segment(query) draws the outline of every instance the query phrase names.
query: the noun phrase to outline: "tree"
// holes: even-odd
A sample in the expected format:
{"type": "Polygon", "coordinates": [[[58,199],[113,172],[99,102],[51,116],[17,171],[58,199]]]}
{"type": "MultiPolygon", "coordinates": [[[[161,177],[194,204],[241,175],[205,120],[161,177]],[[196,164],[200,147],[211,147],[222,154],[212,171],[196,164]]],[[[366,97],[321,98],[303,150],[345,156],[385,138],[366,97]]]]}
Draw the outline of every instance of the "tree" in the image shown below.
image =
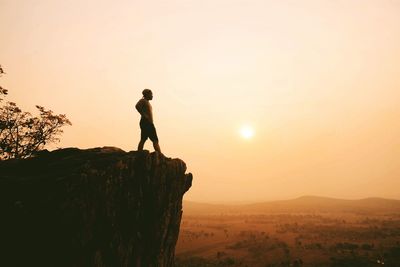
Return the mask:
{"type": "MultiPolygon", "coordinates": [[[[2,95],[7,95],[8,91],[0,86],[0,96],[1,96],[2,95]]],[[[2,67],[1,66],[0,64],[0,78],[4,73],[4,71],[2,67]]],[[[0,97],[0,103],[2,100],[2,98],[0,97]]]]}
{"type": "MultiPolygon", "coordinates": [[[[39,112],[39,116],[35,117],[30,112],[24,112],[13,102],[6,102],[4,105],[0,106],[0,159],[21,158],[26,158],[32,156],[38,151],[44,148],[46,144],[52,143],[60,141],[59,135],[63,133],[62,127],[66,125],[72,125],[64,113],[56,115],[50,110],[48,110],[41,106],[36,106],[39,112]]],[[[7,95],[8,91],[0,86],[0,96],[7,95]]],[[[0,77],[4,72],[0,65],[0,77]]],[[[0,98],[0,102],[2,102],[3,98],[0,98]]]]}

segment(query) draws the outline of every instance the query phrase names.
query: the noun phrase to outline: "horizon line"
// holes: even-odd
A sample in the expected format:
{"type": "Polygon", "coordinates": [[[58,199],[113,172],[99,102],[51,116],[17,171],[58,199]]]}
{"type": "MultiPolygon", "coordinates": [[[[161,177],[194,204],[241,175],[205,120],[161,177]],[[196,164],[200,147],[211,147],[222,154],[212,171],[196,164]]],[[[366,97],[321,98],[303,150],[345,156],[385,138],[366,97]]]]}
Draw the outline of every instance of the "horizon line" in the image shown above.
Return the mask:
{"type": "Polygon", "coordinates": [[[379,196],[372,196],[357,198],[347,198],[333,197],[317,195],[301,195],[301,196],[289,198],[280,199],[260,200],[245,200],[211,201],[205,201],[207,202],[202,201],[187,199],[183,199],[184,202],[188,202],[201,204],[222,205],[243,205],[254,204],[272,202],[286,201],[295,200],[308,197],[319,198],[329,199],[334,200],[345,200],[356,201],[370,199],[378,199],[391,200],[400,201],[400,198],[383,197],[379,196]]]}

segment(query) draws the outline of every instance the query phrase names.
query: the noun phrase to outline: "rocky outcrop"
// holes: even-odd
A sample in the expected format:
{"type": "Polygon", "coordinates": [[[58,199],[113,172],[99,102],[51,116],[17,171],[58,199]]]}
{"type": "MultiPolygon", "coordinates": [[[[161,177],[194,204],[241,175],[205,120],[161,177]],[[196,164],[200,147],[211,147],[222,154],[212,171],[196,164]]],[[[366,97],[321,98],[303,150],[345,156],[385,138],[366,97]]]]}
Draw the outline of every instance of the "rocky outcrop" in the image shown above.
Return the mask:
{"type": "Polygon", "coordinates": [[[167,158],[157,152],[151,153],[147,151],[127,153],[117,148],[106,147],[84,150],[72,148],[42,153],[32,159],[0,161],[0,213],[1,249],[0,266],[64,266],[73,267],[100,266],[104,267],[133,266],[143,267],[162,266],[173,266],[175,245],[177,241],[182,213],[182,196],[190,188],[192,181],[192,174],[185,174],[187,165],[181,160],[167,158]]]}

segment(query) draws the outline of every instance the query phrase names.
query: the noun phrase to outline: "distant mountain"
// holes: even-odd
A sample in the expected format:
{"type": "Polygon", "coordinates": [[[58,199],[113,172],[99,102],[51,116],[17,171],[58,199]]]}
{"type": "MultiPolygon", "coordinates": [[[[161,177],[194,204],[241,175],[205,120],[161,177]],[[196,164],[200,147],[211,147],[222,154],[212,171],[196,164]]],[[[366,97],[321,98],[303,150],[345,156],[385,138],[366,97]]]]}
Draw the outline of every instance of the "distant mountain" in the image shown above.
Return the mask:
{"type": "Polygon", "coordinates": [[[400,200],[377,198],[368,198],[356,200],[351,200],[314,196],[305,196],[294,199],[288,200],[273,201],[242,205],[226,205],[210,204],[187,201],[183,201],[184,213],[186,215],[226,214],[251,214],[274,213],[308,213],[316,212],[329,213],[333,212],[336,213],[340,212],[361,213],[363,214],[373,212],[397,213],[400,212],[400,200]]]}

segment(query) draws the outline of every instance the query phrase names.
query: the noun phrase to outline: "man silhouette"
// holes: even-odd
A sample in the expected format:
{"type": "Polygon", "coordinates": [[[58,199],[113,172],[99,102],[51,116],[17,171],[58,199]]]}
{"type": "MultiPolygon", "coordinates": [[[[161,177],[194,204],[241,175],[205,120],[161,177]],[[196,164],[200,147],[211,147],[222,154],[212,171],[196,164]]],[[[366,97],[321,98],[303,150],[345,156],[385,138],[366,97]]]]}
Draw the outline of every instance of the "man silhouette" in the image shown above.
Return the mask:
{"type": "Polygon", "coordinates": [[[141,114],[140,126],[141,130],[141,138],[138,147],[138,151],[142,151],[145,143],[148,137],[153,142],[153,146],[155,150],[161,153],[161,150],[159,145],[158,138],[155,127],[153,121],[152,107],[149,101],[153,99],[153,92],[149,89],[144,89],[142,93],[143,94],[143,98],[139,100],[135,107],[136,107],[137,111],[141,114]]]}

